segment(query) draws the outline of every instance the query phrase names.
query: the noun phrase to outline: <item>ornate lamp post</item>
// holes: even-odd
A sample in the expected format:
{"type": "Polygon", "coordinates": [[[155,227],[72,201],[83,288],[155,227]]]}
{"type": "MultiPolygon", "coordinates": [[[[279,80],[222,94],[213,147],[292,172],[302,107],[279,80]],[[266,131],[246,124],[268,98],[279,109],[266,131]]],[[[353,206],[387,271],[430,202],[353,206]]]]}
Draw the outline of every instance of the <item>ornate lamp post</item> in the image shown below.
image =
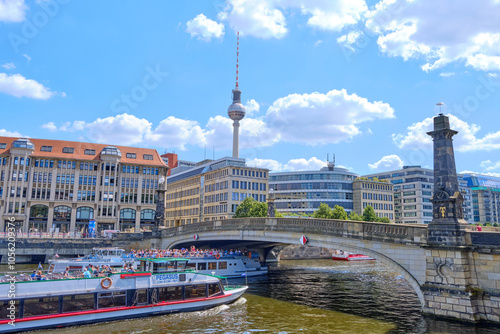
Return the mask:
{"type": "Polygon", "coordinates": [[[161,226],[165,226],[165,204],[166,180],[164,176],[162,174],[158,180],[157,199],[156,205],[155,224],[155,228],[157,229],[161,226]]]}

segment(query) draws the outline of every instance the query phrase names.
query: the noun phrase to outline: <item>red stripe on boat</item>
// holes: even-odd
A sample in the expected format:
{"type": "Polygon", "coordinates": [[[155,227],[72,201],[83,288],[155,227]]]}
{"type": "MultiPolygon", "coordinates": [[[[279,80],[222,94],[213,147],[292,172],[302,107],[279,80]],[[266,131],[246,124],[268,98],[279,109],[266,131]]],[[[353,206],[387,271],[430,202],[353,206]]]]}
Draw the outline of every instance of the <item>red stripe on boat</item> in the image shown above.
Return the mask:
{"type": "MultiPolygon", "coordinates": [[[[230,294],[206,298],[183,300],[171,302],[163,302],[156,304],[137,306],[109,308],[105,309],[95,310],[82,311],[69,313],[63,313],[48,315],[16,319],[15,319],[14,323],[19,322],[30,321],[43,320],[71,316],[75,316],[91,314],[127,310],[143,308],[161,306],[187,303],[204,301],[223,298],[228,297],[232,295],[232,293],[230,294]]],[[[10,323],[12,320],[8,319],[6,320],[0,320],[0,325],[10,323]]]]}
{"type": "Polygon", "coordinates": [[[120,277],[121,278],[139,277],[142,276],[151,276],[151,273],[133,273],[129,274],[121,274],[120,277]]]}

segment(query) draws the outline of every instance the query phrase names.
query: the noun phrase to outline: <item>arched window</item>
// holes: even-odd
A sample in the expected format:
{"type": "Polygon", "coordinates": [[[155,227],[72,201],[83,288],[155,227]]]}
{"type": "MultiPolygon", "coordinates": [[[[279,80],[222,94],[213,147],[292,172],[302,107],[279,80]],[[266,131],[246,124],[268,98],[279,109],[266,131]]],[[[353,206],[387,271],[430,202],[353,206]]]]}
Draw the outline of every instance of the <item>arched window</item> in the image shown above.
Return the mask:
{"type": "Polygon", "coordinates": [[[155,210],[147,209],[141,211],[141,221],[153,221],[155,220],[155,216],[156,214],[155,210]]]}
{"type": "Polygon", "coordinates": [[[76,215],[76,219],[93,219],[94,217],[94,209],[90,207],[79,207],[77,210],[76,215]]]}
{"type": "Polygon", "coordinates": [[[48,216],[48,206],[42,205],[35,205],[30,208],[30,218],[47,218],[48,216]]]}
{"type": "Polygon", "coordinates": [[[136,216],[136,210],[130,209],[124,209],[120,210],[120,219],[123,220],[135,220],[136,216]]]}
{"type": "Polygon", "coordinates": [[[71,208],[67,206],[56,206],[54,209],[54,218],[57,219],[63,219],[70,220],[71,216],[71,208]]]}

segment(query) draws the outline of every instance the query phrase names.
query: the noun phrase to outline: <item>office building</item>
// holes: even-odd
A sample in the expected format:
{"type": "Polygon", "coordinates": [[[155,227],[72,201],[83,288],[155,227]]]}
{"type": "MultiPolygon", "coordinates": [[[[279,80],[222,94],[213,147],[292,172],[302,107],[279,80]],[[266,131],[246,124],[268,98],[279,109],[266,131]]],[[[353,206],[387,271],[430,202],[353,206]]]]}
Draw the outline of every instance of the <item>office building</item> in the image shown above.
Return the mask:
{"type": "Polygon", "coordinates": [[[381,218],[384,217],[388,218],[392,222],[394,222],[394,192],[392,183],[386,180],[371,179],[363,178],[358,178],[353,181],[353,202],[354,212],[359,215],[363,214],[364,210],[368,205],[373,208],[377,216],[381,218]]]}
{"type": "Polygon", "coordinates": [[[129,230],[150,229],[155,225],[156,191],[160,177],[166,174],[167,167],[156,150],[149,149],[79,142],[25,138],[0,137],[0,231],[6,230],[8,221],[14,220],[18,232],[84,232],[88,229],[90,220],[96,220],[96,231],[114,229],[129,230]]]}
{"type": "MultiPolygon", "coordinates": [[[[433,213],[431,199],[433,194],[434,178],[434,174],[433,170],[424,168],[420,166],[404,166],[402,169],[367,175],[363,176],[370,179],[376,177],[381,180],[387,180],[393,184],[394,194],[394,200],[395,222],[409,224],[427,224],[431,222],[433,213]]],[[[472,219],[472,209],[470,191],[462,176],[458,174],[459,188],[464,198],[464,219],[470,223],[472,219]]]]}
{"type": "Polygon", "coordinates": [[[226,157],[216,160],[205,160],[198,163],[184,164],[172,169],[171,174],[167,179],[166,206],[166,216],[167,226],[171,227],[193,223],[231,218],[234,214],[237,206],[247,197],[251,197],[260,202],[266,202],[268,191],[268,169],[260,168],[254,168],[246,166],[245,159],[226,157]]]}
{"type": "Polygon", "coordinates": [[[357,178],[357,174],[351,172],[344,168],[335,166],[334,163],[328,162],[328,166],[315,171],[274,172],[270,173],[269,186],[273,191],[276,210],[285,216],[291,213],[311,215],[318,209],[321,203],[326,203],[332,208],[336,205],[342,206],[349,214],[353,209],[353,180],[357,178]]]}
{"type": "Polygon", "coordinates": [[[493,177],[479,174],[467,174],[463,174],[463,178],[467,183],[470,188],[472,195],[473,219],[474,223],[500,223],[500,178],[493,177]]]}

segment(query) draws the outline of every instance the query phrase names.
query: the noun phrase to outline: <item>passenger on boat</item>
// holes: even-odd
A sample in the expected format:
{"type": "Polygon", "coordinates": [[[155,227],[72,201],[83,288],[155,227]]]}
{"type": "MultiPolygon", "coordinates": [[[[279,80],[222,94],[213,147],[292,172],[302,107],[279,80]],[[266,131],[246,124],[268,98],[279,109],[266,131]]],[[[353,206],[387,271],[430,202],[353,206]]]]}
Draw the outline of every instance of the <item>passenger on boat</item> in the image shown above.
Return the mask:
{"type": "Polygon", "coordinates": [[[37,274],[36,270],[33,270],[33,272],[30,277],[32,279],[30,280],[35,280],[37,275],[37,274]]]}
{"type": "Polygon", "coordinates": [[[67,267],[64,273],[64,278],[71,278],[71,277],[69,273],[69,267],[67,267]]]}
{"type": "Polygon", "coordinates": [[[86,267],[84,272],[83,274],[84,278],[91,278],[92,276],[91,272],[90,272],[88,267],[86,267]]]}
{"type": "Polygon", "coordinates": [[[133,272],[131,273],[135,272],[135,271],[131,264],[129,264],[129,266],[127,270],[127,272],[133,272]]]}
{"type": "Polygon", "coordinates": [[[46,280],[46,276],[42,274],[42,272],[40,269],[37,273],[36,278],[37,281],[44,280],[46,280]]]}

